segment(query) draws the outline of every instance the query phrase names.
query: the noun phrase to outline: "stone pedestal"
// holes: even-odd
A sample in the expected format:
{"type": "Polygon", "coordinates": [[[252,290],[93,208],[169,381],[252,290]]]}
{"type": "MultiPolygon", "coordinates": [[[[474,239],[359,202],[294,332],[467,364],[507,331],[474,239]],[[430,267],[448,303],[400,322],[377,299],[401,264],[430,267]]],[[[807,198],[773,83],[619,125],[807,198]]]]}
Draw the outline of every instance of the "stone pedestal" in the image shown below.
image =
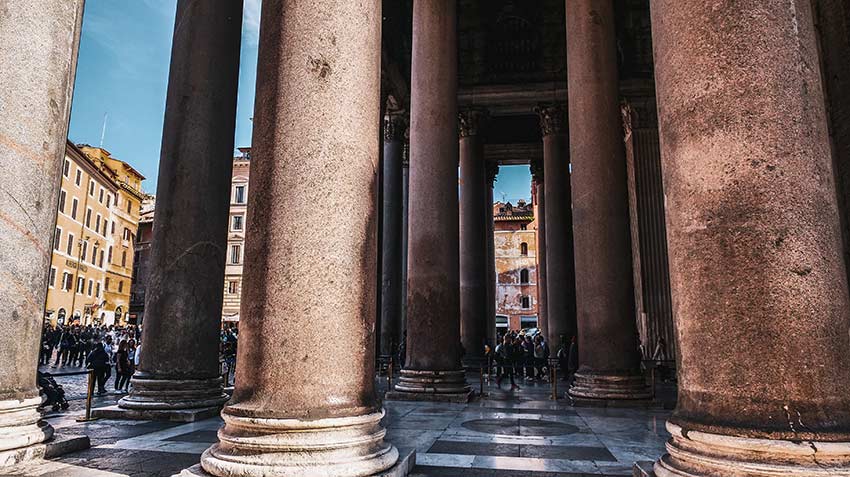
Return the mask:
{"type": "Polygon", "coordinates": [[[572,193],[578,332],[579,368],[569,394],[576,399],[648,399],[651,393],[639,370],[640,357],[637,339],[633,288],[627,180],[618,91],[613,0],[572,0],[567,11],[568,44],[567,48],[570,133],[570,156],[572,167],[572,193]]]}
{"type": "Polygon", "coordinates": [[[384,120],[383,163],[382,185],[383,191],[383,226],[381,230],[382,236],[381,282],[380,355],[394,355],[400,343],[401,337],[403,263],[402,258],[404,251],[401,237],[403,224],[403,170],[402,166],[406,120],[399,115],[391,115],[384,120]]]}
{"type": "Polygon", "coordinates": [[[680,362],[678,405],[667,426],[672,434],[665,456],[654,466],[657,476],[850,476],[850,310],[835,185],[811,3],[773,0],[713,4],[697,0],[652,0],[651,5],[670,259],[670,273],[680,362]]]}
{"type": "Polygon", "coordinates": [[[570,172],[569,144],[566,111],[564,107],[556,104],[537,107],[543,137],[544,201],[546,205],[544,209],[545,216],[546,278],[547,296],[547,313],[548,339],[552,355],[556,354],[562,340],[568,344],[571,338],[576,335],[575,280],[572,235],[571,179],[570,172]]]}
{"type": "Polygon", "coordinates": [[[384,440],[385,431],[380,422],[384,414],[374,390],[377,253],[377,182],[381,1],[330,0],[319,3],[290,0],[266,0],[263,4],[252,160],[250,202],[240,329],[239,364],[233,397],[221,413],[225,424],[218,434],[219,441],[201,455],[202,470],[218,477],[333,475],[343,477],[378,475],[397,464],[398,450],[384,440]]]}
{"type": "Polygon", "coordinates": [[[239,1],[199,2],[180,0],[177,9],[164,124],[151,257],[151,274],[147,287],[140,367],[132,380],[132,392],[119,401],[119,408],[131,410],[123,417],[168,420],[174,410],[192,409],[202,413],[221,406],[228,398],[223,392],[218,360],[224,269],[226,259],[231,177],[241,31],[242,5],[239,1]]]}
{"type": "Polygon", "coordinates": [[[460,359],[459,230],[457,180],[458,174],[456,6],[454,2],[422,1],[413,4],[412,88],[411,93],[409,222],[407,324],[407,359],[397,387],[388,397],[398,399],[426,399],[442,394],[468,395],[470,389],[465,382],[460,359]]]}
{"type": "Polygon", "coordinates": [[[486,208],[488,203],[487,182],[483,149],[483,130],[488,117],[485,110],[471,109],[459,113],[460,157],[460,233],[460,338],[465,351],[464,358],[482,358],[484,354],[484,346],[487,336],[487,281],[489,277],[487,265],[488,252],[487,245],[487,212],[486,208]]]}
{"type": "Polygon", "coordinates": [[[60,178],[64,157],[83,9],[83,0],[54,1],[50,0],[6,0],[0,10],[0,127],[0,221],[0,308],[3,314],[3,331],[0,335],[0,468],[44,454],[36,447],[53,436],[53,428],[40,418],[37,408],[41,401],[36,384],[36,378],[48,275],[58,202],[60,178]]]}

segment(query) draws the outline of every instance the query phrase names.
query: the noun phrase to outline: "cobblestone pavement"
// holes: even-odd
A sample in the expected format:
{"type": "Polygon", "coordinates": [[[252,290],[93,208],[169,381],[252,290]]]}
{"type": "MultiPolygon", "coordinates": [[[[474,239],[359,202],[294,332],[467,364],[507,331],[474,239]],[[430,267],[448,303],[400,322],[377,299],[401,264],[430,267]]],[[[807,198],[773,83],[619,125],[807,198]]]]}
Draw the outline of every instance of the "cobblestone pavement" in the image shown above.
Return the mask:
{"type": "MultiPolygon", "coordinates": [[[[559,401],[549,401],[550,388],[547,383],[522,385],[521,391],[509,392],[484,381],[484,394],[468,404],[413,402],[385,402],[387,437],[401,452],[415,451],[417,464],[412,476],[552,477],[629,476],[634,462],[657,459],[664,451],[664,444],[669,435],[663,427],[669,411],[590,408],[573,408],[564,397],[562,387],[559,401]]],[[[152,477],[169,476],[198,462],[200,454],[215,441],[221,419],[215,418],[190,424],[143,421],[102,420],[78,424],[74,418],[81,413],[78,401],[74,401],[74,408],[69,412],[47,418],[60,435],[85,434],[91,438],[91,449],[15,469],[4,475],[34,477],[152,477]]],[[[97,406],[113,404],[121,395],[111,395],[98,399],[97,406]]],[[[474,389],[479,390],[479,375],[467,376],[474,389]]],[[[379,389],[387,387],[386,377],[377,382],[379,389]]]]}

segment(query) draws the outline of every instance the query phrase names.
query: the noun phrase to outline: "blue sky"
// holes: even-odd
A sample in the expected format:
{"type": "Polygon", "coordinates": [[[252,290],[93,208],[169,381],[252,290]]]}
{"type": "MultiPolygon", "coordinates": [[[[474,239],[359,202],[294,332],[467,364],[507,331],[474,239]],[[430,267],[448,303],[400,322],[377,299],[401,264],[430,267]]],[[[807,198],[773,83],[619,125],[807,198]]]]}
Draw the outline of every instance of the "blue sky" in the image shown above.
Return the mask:
{"type": "MultiPolygon", "coordinates": [[[[131,164],[148,178],[142,183],[146,192],[155,193],[167,83],[171,44],[177,0],[86,0],[69,135],[72,142],[100,145],[104,123],[103,146],[115,156],[131,164]]],[[[245,0],[235,142],[236,147],[250,146],[257,58],[260,0],[245,0]]],[[[527,166],[501,167],[494,191],[494,199],[515,201],[520,198],[528,200],[530,175],[527,166]]]]}

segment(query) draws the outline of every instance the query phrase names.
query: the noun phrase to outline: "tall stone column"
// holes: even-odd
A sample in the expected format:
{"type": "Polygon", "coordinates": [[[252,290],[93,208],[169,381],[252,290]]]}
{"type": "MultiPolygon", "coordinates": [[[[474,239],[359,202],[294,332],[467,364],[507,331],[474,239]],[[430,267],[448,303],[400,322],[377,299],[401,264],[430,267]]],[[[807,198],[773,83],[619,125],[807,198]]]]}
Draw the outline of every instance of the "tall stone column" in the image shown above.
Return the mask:
{"type": "MultiPolygon", "coordinates": [[[[537,225],[537,283],[538,299],[538,327],[548,340],[549,336],[547,305],[548,293],[546,282],[546,244],[545,235],[546,231],[545,220],[545,190],[543,165],[542,161],[533,161],[531,165],[532,179],[534,183],[533,192],[535,196],[534,199],[537,205],[537,215],[535,218],[537,225]]],[[[557,343],[549,342],[550,348],[557,343]]],[[[554,352],[558,352],[555,348],[554,352]]]]}
{"type": "Polygon", "coordinates": [[[563,339],[568,344],[570,339],[576,335],[575,300],[575,279],[572,236],[571,179],[570,172],[569,144],[566,111],[562,105],[554,104],[537,107],[543,137],[544,195],[546,263],[548,339],[553,353],[557,351],[563,339]]]}
{"type": "Polygon", "coordinates": [[[767,0],[715,4],[694,0],[652,0],[651,5],[658,100],[674,312],[680,356],[678,406],[667,425],[672,435],[666,454],[654,467],[658,476],[805,476],[850,475],[850,308],[823,89],[810,2],[767,0]]]}
{"type": "Polygon", "coordinates": [[[567,11],[568,44],[567,48],[570,133],[570,155],[572,166],[573,225],[579,353],[579,369],[569,393],[573,399],[645,399],[651,396],[639,369],[640,360],[635,319],[628,203],[628,190],[618,91],[613,0],[569,0],[567,11]]]}
{"type": "Polygon", "coordinates": [[[228,398],[223,392],[218,359],[224,272],[226,257],[232,165],[242,17],[241,1],[203,2],[180,0],[177,9],[157,189],[157,208],[154,220],[150,275],[146,294],[140,370],[132,377],[133,390],[119,402],[124,417],[151,419],[175,419],[174,411],[183,411],[181,419],[192,420],[214,414],[228,398]]]}
{"type": "Polygon", "coordinates": [[[224,426],[218,433],[219,441],[201,456],[202,470],[217,476],[361,476],[377,474],[394,465],[398,458],[398,450],[384,441],[383,412],[374,389],[374,357],[377,257],[377,162],[379,146],[379,84],[381,24],[381,1],[328,0],[320,3],[291,0],[265,0],[262,10],[248,226],[244,289],[240,328],[239,364],[234,395],[222,412],[224,426]]]}
{"type": "Polygon", "coordinates": [[[383,172],[382,179],[383,195],[382,208],[383,212],[381,276],[381,312],[380,355],[393,355],[400,343],[401,335],[402,295],[402,262],[403,246],[401,238],[403,223],[403,162],[404,134],[406,123],[402,116],[395,114],[387,117],[384,122],[383,155],[383,172]]]}
{"type": "Polygon", "coordinates": [[[402,156],[402,173],[403,177],[402,188],[403,203],[402,222],[403,222],[401,235],[402,249],[401,255],[402,261],[401,297],[402,301],[401,312],[401,323],[400,340],[406,340],[407,320],[407,272],[408,250],[409,188],[409,129],[405,129],[402,156]]]}
{"type": "Polygon", "coordinates": [[[487,199],[487,181],[483,151],[483,135],[487,114],[485,110],[471,109],[459,113],[460,191],[460,335],[466,358],[482,358],[484,354],[484,344],[487,337],[487,282],[489,275],[487,266],[488,250],[486,245],[487,235],[486,213],[487,199]]]}
{"type": "Polygon", "coordinates": [[[470,394],[460,362],[459,226],[458,207],[457,55],[456,2],[425,0],[413,3],[413,34],[411,76],[410,174],[407,327],[407,359],[394,392],[387,393],[390,399],[467,400],[470,394]]]}
{"type": "Polygon", "coordinates": [[[487,324],[486,336],[491,347],[495,348],[497,339],[495,318],[496,312],[496,284],[497,280],[495,262],[494,225],[493,213],[494,199],[494,192],[493,187],[498,173],[499,165],[495,162],[485,162],[487,181],[486,204],[486,222],[487,274],[487,316],[486,320],[487,324]]]}
{"type": "Polygon", "coordinates": [[[3,331],[0,335],[0,468],[19,459],[10,455],[24,455],[32,446],[53,437],[53,428],[40,418],[37,408],[41,402],[36,380],[48,274],[56,219],[60,180],[66,142],[84,1],[9,0],[0,9],[0,139],[0,232],[0,308],[3,314],[3,331]]]}

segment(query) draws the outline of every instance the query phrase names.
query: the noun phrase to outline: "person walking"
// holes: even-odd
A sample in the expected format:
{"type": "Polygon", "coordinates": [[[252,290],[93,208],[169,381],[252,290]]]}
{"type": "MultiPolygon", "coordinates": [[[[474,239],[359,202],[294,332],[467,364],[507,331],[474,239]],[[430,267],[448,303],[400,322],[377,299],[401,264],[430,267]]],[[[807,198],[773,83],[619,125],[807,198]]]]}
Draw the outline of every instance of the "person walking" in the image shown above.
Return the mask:
{"type": "Polygon", "coordinates": [[[128,341],[122,340],[119,344],[118,349],[115,354],[114,358],[116,374],[115,387],[116,392],[124,392],[129,384],[131,373],[131,361],[129,360],[128,341]]]}
{"type": "Polygon", "coordinates": [[[497,387],[501,387],[501,380],[507,375],[510,380],[511,386],[511,391],[520,389],[515,382],[515,368],[514,368],[517,356],[517,348],[514,344],[514,339],[510,334],[506,334],[503,342],[498,348],[499,359],[501,363],[500,371],[501,371],[497,377],[497,387]]]}
{"type": "Polygon", "coordinates": [[[94,348],[88,356],[86,360],[87,369],[93,369],[95,378],[98,388],[97,395],[103,395],[107,393],[105,386],[108,372],[110,368],[110,359],[104,348],[103,343],[97,343],[94,348]]]}

